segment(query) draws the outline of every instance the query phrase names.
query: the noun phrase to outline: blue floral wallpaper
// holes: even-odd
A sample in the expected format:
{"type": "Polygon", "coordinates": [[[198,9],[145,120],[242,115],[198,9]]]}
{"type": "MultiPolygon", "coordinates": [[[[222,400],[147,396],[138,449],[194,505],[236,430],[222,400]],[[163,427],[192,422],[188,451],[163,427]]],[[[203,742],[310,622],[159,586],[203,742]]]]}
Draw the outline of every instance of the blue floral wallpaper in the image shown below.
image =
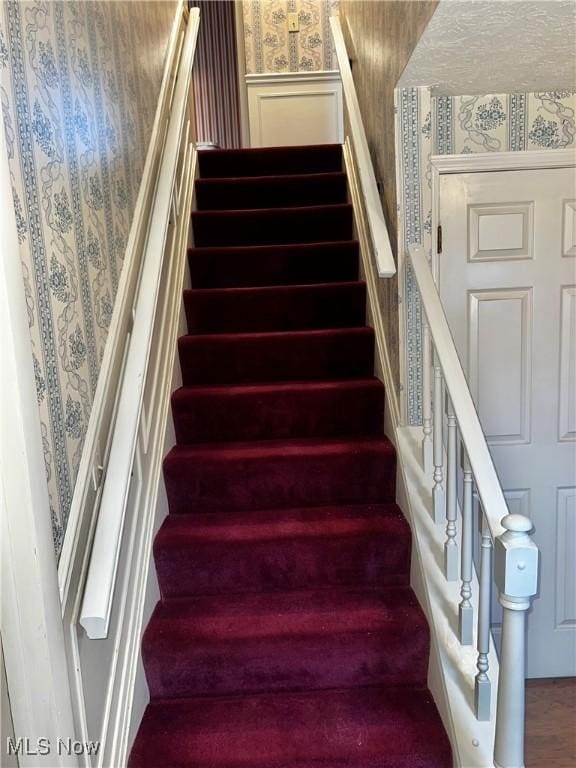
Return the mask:
{"type": "MultiPolygon", "coordinates": [[[[431,220],[431,182],[429,161],[432,154],[459,154],[502,151],[526,151],[572,147],[576,145],[576,91],[558,90],[530,93],[447,96],[432,96],[429,88],[398,88],[395,94],[397,175],[399,207],[398,212],[399,252],[403,252],[409,243],[421,243],[430,253],[432,245],[431,220]]],[[[419,298],[411,269],[402,261],[400,282],[404,308],[401,320],[401,335],[405,340],[406,353],[401,365],[401,377],[406,400],[406,422],[411,425],[421,424],[421,314],[419,298]]]]}
{"type": "Polygon", "coordinates": [[[55,548],[59,557],[120,274],[151,131],[163,70],[164,58],[176,7],[174,2],[94,2],[79,0],[68,2],[6,0],[0,7],[0,94],[24,280],[55,548]]]}

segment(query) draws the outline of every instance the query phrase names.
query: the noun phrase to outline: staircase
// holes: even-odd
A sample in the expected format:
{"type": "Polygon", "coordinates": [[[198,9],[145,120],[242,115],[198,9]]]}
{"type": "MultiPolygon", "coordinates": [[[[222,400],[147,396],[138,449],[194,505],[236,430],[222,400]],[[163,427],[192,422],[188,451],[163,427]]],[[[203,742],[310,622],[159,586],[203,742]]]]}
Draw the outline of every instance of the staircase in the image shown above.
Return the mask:
{"type": "Polygon", "coordinates": [[[383,434],[384,390],[373,374],[373,331],[365,325],[365,286],[358,278],[358,254],[339,145],[274,149],[201,152],[193,224],[195,248],[190,251],[191,289],[184,296],[189,335],[178,340],[183,386],[173,394],[172,405],[177,443],[165,459],[164,472],[170,511],[155,539],[154,553],[161,595],[142,640],[142,653],[151,697],[130,756],[130,768],[312,768],[448,768],[452,763],[450,747],[426,683],[429,648],[429,627],[409,585],[410,529],[395,502],[395,450],[383,434]]]}

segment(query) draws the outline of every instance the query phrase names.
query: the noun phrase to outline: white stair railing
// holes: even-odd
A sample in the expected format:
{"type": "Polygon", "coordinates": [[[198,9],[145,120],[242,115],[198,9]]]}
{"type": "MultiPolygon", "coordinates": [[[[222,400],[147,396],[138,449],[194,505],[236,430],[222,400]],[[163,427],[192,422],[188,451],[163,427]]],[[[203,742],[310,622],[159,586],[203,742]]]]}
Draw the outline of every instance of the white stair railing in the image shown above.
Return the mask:
{"type": "Polygon", "coordinates": [[[444,577],[449,581],[461,580],[459,615],[459,640],[462,645],[473,644],[474,611],[471,595],[474,544],[473,513],[473,485],[479,500],[480,536],[479,591],[477,625],[477,672],[474,683],[476,716],[478,720],[495,719],[494,765],[498,768],[520,768],[524,766],[526,614],[537,591],[539,552],[530,535],[533,525],[527,517],[509,512],[452,337],[425,253],[421,246],[410,246],[408,253],[419,290],[425,318],[424,334],[423,407],[424,420],[422,448],[424,465],[433,479],[433,498],[432,513],[435,524],[446,526],[444,553],[444,577]],[[492,573],[492,558],[494,558],[494,578],[503,610],[501,647],[496,712],[490,713],[491,685],[489,663],[492,573]],[[458,475],[460,464],[462,468],[461,532],[458,536],[458,475]],[[447,452],[444,466],[444,444],[447,452]]]}
{"type": "Polygon", "coordinates": [[[347,51],[338,16],[332,16],[330,20],[335,49],[341,76],[346,116],[345,127],[349,134],[349,140],[354,156],[365,214],[375,261],[379,277],[389,277],[397,273],[389,236],[383,212],[369,149],[347,51]]]}
{"type": "Polygon", "coordinates": [[[193,157],[191,115],[191,78],[200,21],[200,11],[194,8],[189,11],[185,32],[181,31],[177,51],[178,68],[169,94],[168,115],[163,151],[158,165],[156,189],[151,209],[138,278],[138,284],[124,366],[118,392],[116,413],[111,430],[111,445],[106,465],[101,498],[79,620],[90,639],[101,639],[107,637],[110,622],[127,506],[129,502],[136,451],[141,442],[145,454],[148,431],[143,420],[143,403],[150,366],[160,297],[165,305],[165,297],[159,294],[165,289],[166,275],[172,273],[170,260],[180,259],[187,246],[187,237],[190,214],[190,189],[183,187],[182,179],[189,187],[193,157]]]}

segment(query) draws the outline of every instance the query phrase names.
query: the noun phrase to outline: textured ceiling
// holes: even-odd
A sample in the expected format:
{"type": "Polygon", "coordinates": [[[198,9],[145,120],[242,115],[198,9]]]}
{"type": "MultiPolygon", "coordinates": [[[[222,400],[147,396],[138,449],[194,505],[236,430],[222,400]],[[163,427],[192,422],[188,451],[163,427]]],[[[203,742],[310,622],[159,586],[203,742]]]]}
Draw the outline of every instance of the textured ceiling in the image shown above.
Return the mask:
{"type": "Polygon", "coordinates": [[[403,87],[429,84],[435,94],[457,95],[462,94],[519,92],[555,89],[576,89],[576,3],[572,0],[441,0],[397,84],[403,87]]]}

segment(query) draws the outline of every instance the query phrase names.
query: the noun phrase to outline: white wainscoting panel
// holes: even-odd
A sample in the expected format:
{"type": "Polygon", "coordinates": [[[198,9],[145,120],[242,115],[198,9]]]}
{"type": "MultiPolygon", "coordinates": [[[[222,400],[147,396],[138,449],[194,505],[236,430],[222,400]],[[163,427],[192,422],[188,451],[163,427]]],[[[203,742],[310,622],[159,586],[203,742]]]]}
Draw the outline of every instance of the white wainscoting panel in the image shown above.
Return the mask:
{"type": "Polygon", "coordinates": [[[338,71],[321,72],[271,73],[246,76],[248,96],[250,139],[251,147],[257,147],[334,143],[343,143],[343,107],[340,75],[338,71]]]}

